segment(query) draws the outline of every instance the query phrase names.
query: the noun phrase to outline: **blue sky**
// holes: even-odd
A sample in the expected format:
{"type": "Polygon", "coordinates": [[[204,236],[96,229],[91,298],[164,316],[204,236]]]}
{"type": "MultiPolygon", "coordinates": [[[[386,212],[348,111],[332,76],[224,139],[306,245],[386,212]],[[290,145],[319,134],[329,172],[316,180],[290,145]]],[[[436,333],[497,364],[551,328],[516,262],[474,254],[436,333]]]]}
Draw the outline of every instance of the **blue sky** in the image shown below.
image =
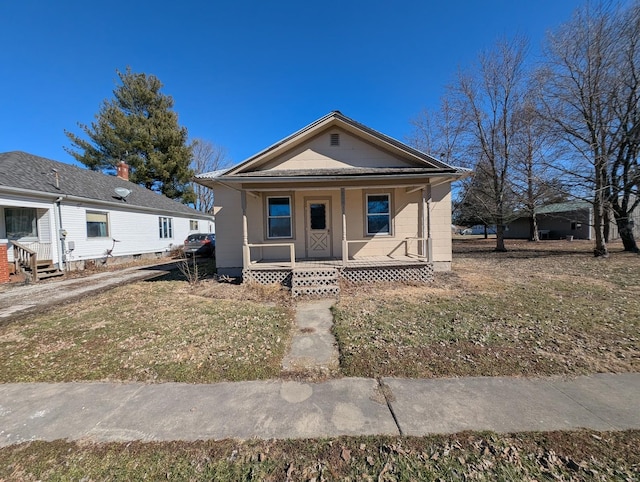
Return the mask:
{"type": "Polygon", "coordinates": [[[435,1],[329,0],[323,2],[295,1],[218,1],[112,0],[108,2],[5,0],[0,5],[0,152],[19,150],[65,162],[74,162],[62,147],[70,145],[63,130],[81,133],[76,123],[91,123],[103,100],[112,97],[119,69],[156,75],[164,84],[163,92],[173,97],[180,124],[187,127],[191,138],[203,138],[226,148],[229,158],[236,164],[334,109],[390,136],[404,141],[411,131],[410,121],[424,108],[435,108],[457,69],[473,61],[481,49],[490,48],[497,38],[523,34],[529,38],[535,55],[547,31],[569,19],[573,10],[584,2],[575,0],[465,0],[435,1]]]}

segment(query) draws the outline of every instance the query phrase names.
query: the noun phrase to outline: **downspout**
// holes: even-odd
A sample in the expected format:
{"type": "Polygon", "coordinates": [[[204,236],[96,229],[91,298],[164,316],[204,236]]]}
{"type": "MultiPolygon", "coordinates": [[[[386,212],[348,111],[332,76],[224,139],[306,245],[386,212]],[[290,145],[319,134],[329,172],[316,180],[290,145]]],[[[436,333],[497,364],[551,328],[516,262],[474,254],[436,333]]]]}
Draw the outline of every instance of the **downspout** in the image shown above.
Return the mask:
{"type": "Polygon", "coordinates": [[[345,188],[341,187],[341,206],[342,228],[342,265],[346,267],[348,260],[348,254],[347,231],[346,208],[346,197],[345,188]]]}
{"type": "Polygon", "coordinates": [[[420,237],[422,238],[421,245],[421,251],[422,256],[427,256],[427,227],[426,229],[427,223],[426,219],[427,217],[427,185],[421,189],[421,213],[422,215],[420,221],[420,237]]]}
{"type": "Polygon", "coordinates": [[[426,221],[427,237],[427,258],[429,262],[433,262],[432,250],[431,221],[432,190],[431,184],[429,184],[424,192],[426,191],[427,198],[426,201],[426,221]]]}
{"type": "Polygon", "coordinates": [[[57,198],[54,202],[54,221],[56,225],[56,234],[58,237],[57,249],[59,262],[58,263],[58,269],[63,270],[65,269],[66,262],[65,257],[66,250],[65,243],[65,238],[63,226],[62,222],[61,203],[63,196],[57,198]]]}

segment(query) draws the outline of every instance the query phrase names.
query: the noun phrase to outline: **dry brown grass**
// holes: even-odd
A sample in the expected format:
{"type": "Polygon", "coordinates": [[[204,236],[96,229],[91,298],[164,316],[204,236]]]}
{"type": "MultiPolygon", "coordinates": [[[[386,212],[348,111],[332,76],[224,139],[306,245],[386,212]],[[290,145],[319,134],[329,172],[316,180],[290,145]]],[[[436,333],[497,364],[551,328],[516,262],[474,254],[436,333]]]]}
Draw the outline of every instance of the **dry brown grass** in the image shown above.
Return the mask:
{"type": "Polygon", "coordinates": [[[259,290],[210,281],[191,286],[183,281],[154,281],[134,283],[55,308],[44,314],[30,316],[0,328],[0,382],[104,380],[207,383],[228,380],[246,380],[278,377],[282,358],[290,339],[293,314],[285,294],[273,288],[259,290]]]}
{"type": "Polygon", "coordinates": [[[576,431],[572,432],[528,433],[515,434],[467,433],[421,437],[347,437],[319,440],[238,440],[154,443],[144,442],[94,444],[58,441],[52,442],[32,442],[0,449],[0,480],[217,480],[232,481],[337,480],[392,481],[443,480],[576,480],[637,480],[640,473],[640,431],[612,432],[576,431]]]}
{"type": "Polygon", "coordinates": [[[420,377],[522,375],[572,375],[596,372],[624,372],[640,370],[640,301],[637,296],[640,285],[640,256],[622,252],[621,247],[614,245],[609,259],[593,259],[591,242],[508,242],[509,253],[493,253],[494,240],[464,240],[455,241],[453,272],[437,274],[435,283],[427,286],[390,285],[348,289],[337,306],[335,332],[339,342],[343,371],[350,376],[397,376],[420,377]]]}

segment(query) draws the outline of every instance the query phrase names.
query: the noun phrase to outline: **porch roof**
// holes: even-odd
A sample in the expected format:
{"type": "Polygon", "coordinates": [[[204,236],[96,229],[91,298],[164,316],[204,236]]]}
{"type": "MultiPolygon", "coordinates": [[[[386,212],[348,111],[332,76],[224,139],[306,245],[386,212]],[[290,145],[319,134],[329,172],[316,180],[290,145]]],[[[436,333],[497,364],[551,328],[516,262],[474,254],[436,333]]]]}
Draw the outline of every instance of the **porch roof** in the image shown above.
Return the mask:
{"type": "Polygon", "coordinates": [[[311,169],[276,170],[266,170],[227,174],[223,171],[218,171],[215,176],[199,176],[198,183],[214,188],[216,183],[241,184],[240,188],[255,189],[256,185],[282,184],[308,186],[312,184],[316,186],[347,187],[351,184],[357,185],[370,180],[375,185],[426,185],[434,182],[432,178],[440,180],[455,180],[469,173],[464,169],[452,167],[445,168],[419,167],[383,167],[381,168],[343,168],[325,169],[321,168],[311,169]]]}

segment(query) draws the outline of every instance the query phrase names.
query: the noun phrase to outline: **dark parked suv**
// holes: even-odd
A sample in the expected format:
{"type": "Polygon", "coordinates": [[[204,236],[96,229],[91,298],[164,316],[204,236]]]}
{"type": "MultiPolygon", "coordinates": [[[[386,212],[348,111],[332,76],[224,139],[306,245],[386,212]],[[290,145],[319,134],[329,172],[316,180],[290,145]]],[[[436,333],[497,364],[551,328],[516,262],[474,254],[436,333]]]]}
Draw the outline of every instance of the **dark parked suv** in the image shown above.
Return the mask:
{"type": "Polygon", "coordinates": [[[184,242],[184,252],[186,257],[197,256],[213,257],[215,254],[215,234],[211,233],[197,233],[193,234],[190,234],[184,242]]]}

